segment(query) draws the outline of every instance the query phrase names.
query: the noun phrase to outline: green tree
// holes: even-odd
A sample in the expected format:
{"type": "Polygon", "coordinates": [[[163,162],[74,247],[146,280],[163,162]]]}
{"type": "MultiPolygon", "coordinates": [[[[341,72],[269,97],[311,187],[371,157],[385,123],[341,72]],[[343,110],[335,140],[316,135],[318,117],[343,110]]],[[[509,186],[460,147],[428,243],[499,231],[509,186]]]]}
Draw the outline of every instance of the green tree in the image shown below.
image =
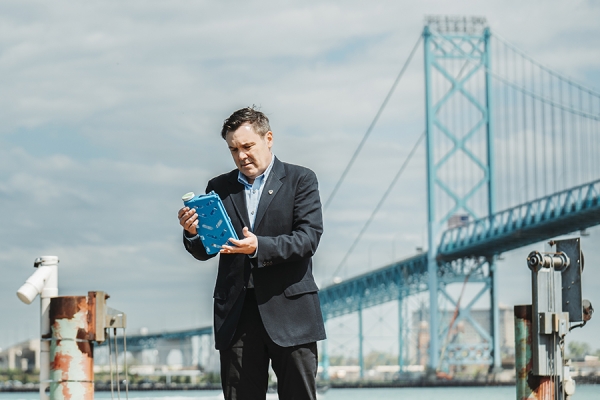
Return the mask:
{"type": "Polygon", "coordinates": [[[365,365],[365,369],[371,369],[379,365],[397,365],[398,361],[398,356],[393,354],[386,353],[377,351],[373,351],[366,355],[364,361],[365,365]]]}
{"type": "Polygon", "coordinates": [[[591,352],[591,348],[589,344],[584,342],[583,342],[574,341],[569,343],[568,348],[570,357],[575,358],[582,358],[586,355],[590,354],[591,352]]]}

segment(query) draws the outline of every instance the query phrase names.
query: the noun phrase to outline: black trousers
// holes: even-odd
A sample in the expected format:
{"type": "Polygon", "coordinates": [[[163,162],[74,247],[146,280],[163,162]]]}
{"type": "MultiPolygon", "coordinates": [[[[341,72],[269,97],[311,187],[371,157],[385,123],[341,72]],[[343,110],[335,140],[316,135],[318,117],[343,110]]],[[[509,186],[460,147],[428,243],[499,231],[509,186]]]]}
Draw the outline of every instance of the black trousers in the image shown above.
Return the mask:
{"type": "Polygon", "coordinates": [[[317,347],[316,342],[290,347],[282,347],[276,344],[269,338],[261,319],[253,289],[249,289],[246,295],[243,310],[230,348],[220,352],[222,386],[225,400],[265,400],[267,391],[269,360],[277,377],[277,383],[279,399],[284,400],[316,400],[316,378],[318,362],[317,347]]]}

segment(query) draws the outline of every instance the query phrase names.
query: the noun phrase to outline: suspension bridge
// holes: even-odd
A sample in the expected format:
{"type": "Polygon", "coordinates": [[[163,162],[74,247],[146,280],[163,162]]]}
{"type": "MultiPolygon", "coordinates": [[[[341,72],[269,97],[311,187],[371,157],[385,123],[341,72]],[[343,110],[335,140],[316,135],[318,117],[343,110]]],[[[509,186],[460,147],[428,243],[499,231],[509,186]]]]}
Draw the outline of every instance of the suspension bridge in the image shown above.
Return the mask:
{"type": "Polygon", "coordinates": [[[434,370],[443,365],[487,364],[494,368],[500,368],[499,315],[495,258],[501,253],[557,236],[600,224],[600,167],[596,155],[599,148],[600,97],[598,93],[539,63],[498,35],[492,33],[483,18],[432,17],[427,19],[422,36],[425,69],[427,185],[428,197],[428,249],[426,253],[392,264],[323,289],[321,293],[322,306],[327,320],[358,312],[359,367],[364,371],[362,311],[367,308],[394,301],[399,303],[398,365],[406,363],[408,340],[407,316],[402,310],[404,300],[419,292],[429,291],[429,345],[428,366],[434,370]],[[461,320],[471,325],[479,335],[479,340],[472,343],[455,343],[445,340],[452,326],[461,320]],[[461,282],[482,286],[467,306],[460,306],[460,299],[447,290],[448,285],[461,282]],[[471,316],[471,307],[483,295],[489,295],[491,329],[484,327],[471,316]],[[450,324],[441,324],[439,305],[440,295],[455,308],[457,316],[450,324]]]}
{"type": "MultiPolygon", "coordinates": [[[[459,365],[477,364],[499,369],[501,360],[496,259],[501,253],[600,224],[600,97],[599,93],[536,61],[489,28],[484,18],[468,17],[427,17],[423,32],[391,90],[325,205],[329,205],[376,123],[390,96],[418,48],[424,49],[425,130],[415,145],[415,150],[424,140],[427,163],[427,248],[425,252],[321,289],[320,296],[326,324],[344,316],[357,314],[358,363],[361,378],[365,369],[363,350],[363,312],[371,307],[396,302],[398,313],[397,341],[399,368],[413,362],[407,348],[414,346],[406,304],[411,296],[428,292],[428,342],[426,364],[432,370],[459,365]],[[451,329],[462,320],[477,332],[477,340],[468,343],[449,340],[451,329]],[[489,326],[485,326],[474,317],[473,305],[486,295],[490,299],[489,326]],[[466,305],[447,286],[457,283],[476,286],[476,294],[466,305]],[[443,320],[440,299],[444,299],[456,312],[450,324],[443,320]]],[[[162,335],[129,337],[127,346],[140,349],[154,347],[162,335]]],[[[210,335],[209,327],[197,330],[169,333],[167,339],[175,341],[194,335],[210,335]]],[[[328,372],[331,335],[321,348],[323,370],[328,372]]],[[[355,246],[388,195],[388,189],[355,240],[355,246]]],[[[390,189],[405,169],[413,151],[391,183],[390,189]]]]}

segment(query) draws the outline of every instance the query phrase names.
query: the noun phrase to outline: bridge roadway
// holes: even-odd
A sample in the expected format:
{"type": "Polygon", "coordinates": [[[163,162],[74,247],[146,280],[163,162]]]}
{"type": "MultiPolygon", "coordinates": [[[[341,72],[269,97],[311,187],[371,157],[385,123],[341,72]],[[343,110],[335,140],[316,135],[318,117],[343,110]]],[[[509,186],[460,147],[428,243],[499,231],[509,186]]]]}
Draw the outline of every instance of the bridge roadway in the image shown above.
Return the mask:
{"type": "MultiPolygon", "coordinates": [[[[212,325],[207,327],[203,327],[185,330],[164,332],[145,334],[127,335],[126,342],[128,351],[137,352],[146,349],[155,349],[159,340],[178,340],[187,339],[196,336],[211,335],[213,331],[212,325]]],[[[117,341],[120,349],[123,349],[123,336],[118,336],[117,341]]],[[[111,341],[110,346],[114,346],[114,336],[109,339],[111,341]]],[[[108,339],[99,346],[109,345],[108,339]]]]}
{"type": "MultiPolygon", "coordinates": [[[[490,256],[600,224],[600,180],[589,183],[541,198],[472,222],[465,226],[444,231],[438,251],[438,263],[442,271],[446,271],[452,261],[473,257],[490,256]]],[[[328,319],[354,312],[359,309],[374,306],[412,294],[427,290],[427,255],[423,254],[394,263],[376,270],[324,288],[319,292],[324,316],[328,319]]]]}
{"type": "MultiPolygon", "coordinates": [[[[538,199],[472,222],[465,226],[444,231],[438,251],[438,262],[443,272],[452,261],[464,258],[495,255],[533,243],[600,224],[600,180],[592,182],[538,199]]],[[[330,319],[401,298],[427,290],[427,254],[420,254],[321,289],[319,293],[324,317],[330,319]]],[[[128,349],[134,350],[153,347],[159,339],[183,339],[191,336],[212,334],[212,327],[204,327],[199,329],[144,335],[134,335],[127,338],[128,349]]]]}
{"type": "Polygon", "coordinates": [[[559,192],[509,209],[475,221],[465,226],[444,231],[438,251],[441,262],[445,262],[472,256],[484,256],[497,254],[554,237],[600,224],[600,179],[596,181],[559,192]]]}

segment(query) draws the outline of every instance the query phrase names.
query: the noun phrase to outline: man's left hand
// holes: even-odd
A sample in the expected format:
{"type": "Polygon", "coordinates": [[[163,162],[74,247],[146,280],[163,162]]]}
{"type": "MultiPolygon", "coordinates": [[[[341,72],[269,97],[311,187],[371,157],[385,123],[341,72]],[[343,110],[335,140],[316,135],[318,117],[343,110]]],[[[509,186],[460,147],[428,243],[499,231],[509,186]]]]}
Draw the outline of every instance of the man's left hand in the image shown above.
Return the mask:
{"type": "Polygon", "coordinates": [[[243,232],[244,238],[240,240],[233,239],[232,237],[229,241],[234,244],[234,246],[222,245],[220,253],[225,254],[234,254],[238,253],[251,255],[255,253],[258,245],[258,241],[256,235],[249,231],[248,227],[244,227],[243,232]]]}

